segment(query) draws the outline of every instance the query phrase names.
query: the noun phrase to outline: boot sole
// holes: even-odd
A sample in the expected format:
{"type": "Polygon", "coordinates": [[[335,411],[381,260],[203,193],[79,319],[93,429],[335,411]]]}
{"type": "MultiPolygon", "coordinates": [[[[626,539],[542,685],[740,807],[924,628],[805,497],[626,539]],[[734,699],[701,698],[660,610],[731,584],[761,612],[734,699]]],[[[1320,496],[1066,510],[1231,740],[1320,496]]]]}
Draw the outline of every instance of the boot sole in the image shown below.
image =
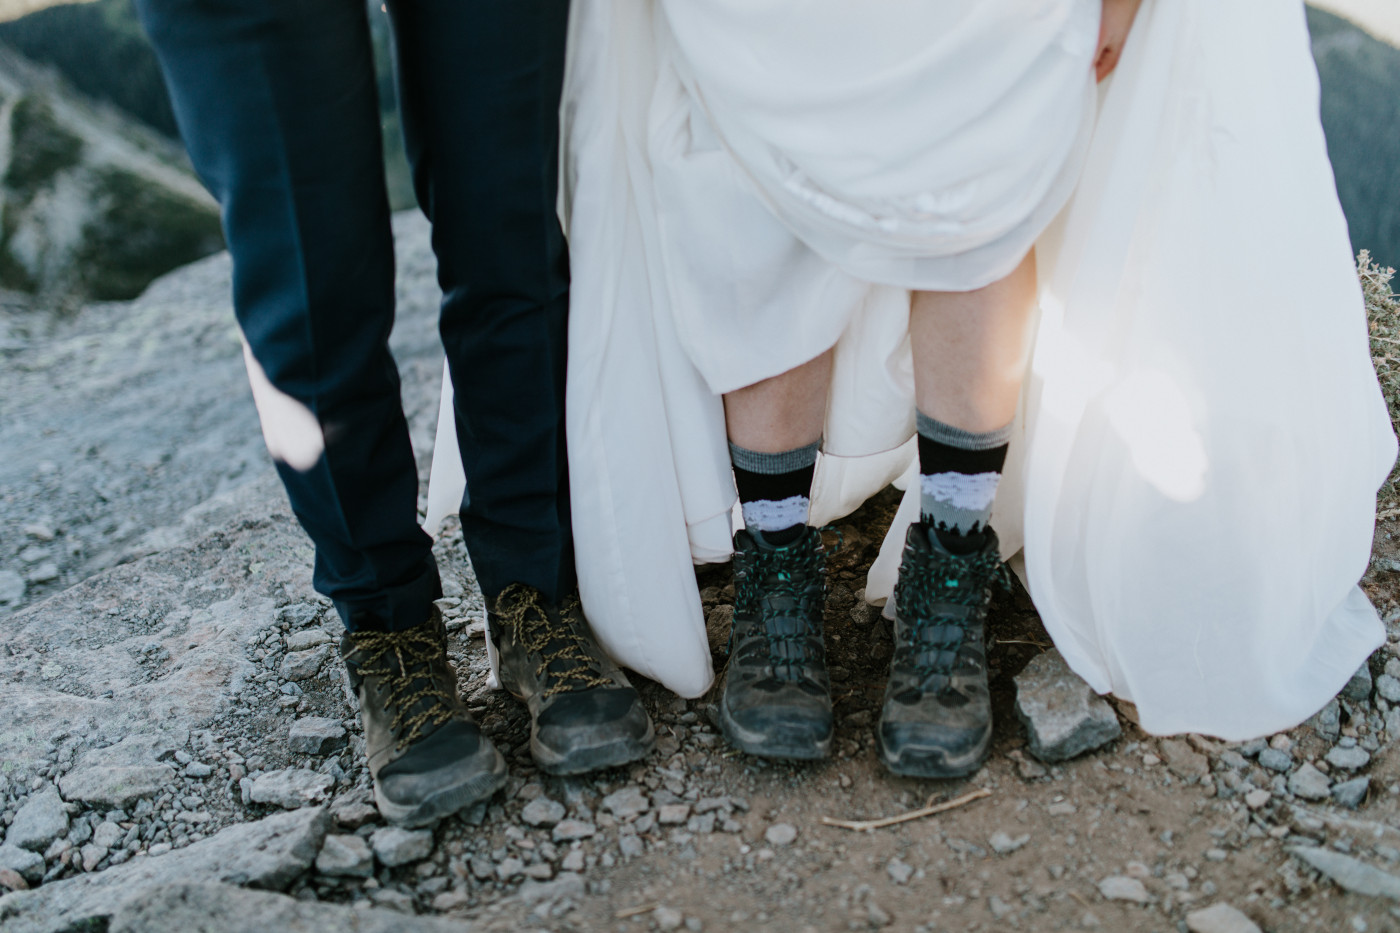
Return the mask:
{"type": "Polygon", "coordinates": [[[475,775],[459,784],[441,790],[416,805],[395,804],[382,796],[376,783],[375,788],[376,804],[382,816],[390,823],[409,828],[425,826],[488,799],[505,785],[508,775],[506,763],[499,751],[491,747],[492,759],[490,770],[475,775]]]}
{"type": "Polygon", "coordinates": [[[617,767],[647,757],[654,748],[654,728],[648,716],[647,732],[641,737],[624,736],[599,745],[560,752],[543,745],[532,732],[530,748],[533,759],[540,770],[548,774],[560,776],[575,775],[617,767]]]}
{"type": "Polygon", "coordinates": [[[987,757],[991,738],[990,731],[979,744],[966,754],[950,758],[944,749],[912,747],[906,748],[896,754],[891,753],[877,730],[876,740],[879,760],[888,770],[897,775],[922,778],[946,779],[966,777],[979,770],[987,757]]]}
{"type": "Polygon", "coordinates": [[[830,758],[834,730],[823,739],[815,743],[784,743],[764,734],[744,729],[731,718],[726,707],[721,702],[719,713],[721,731],[728,742],[743,753],[767,759],[809,761],[830,758]]]}

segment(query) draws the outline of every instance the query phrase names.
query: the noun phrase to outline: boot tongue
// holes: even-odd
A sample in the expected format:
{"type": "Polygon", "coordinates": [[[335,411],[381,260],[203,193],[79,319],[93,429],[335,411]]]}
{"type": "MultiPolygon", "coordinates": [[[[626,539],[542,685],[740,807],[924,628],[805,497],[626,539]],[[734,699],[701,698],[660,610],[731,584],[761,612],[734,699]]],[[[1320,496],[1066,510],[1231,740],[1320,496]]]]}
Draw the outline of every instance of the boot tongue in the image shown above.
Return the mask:
{"type": "Polygon", "coordinates": [[[784,548],[799,540],[803,535],[807,526],[798,524],[785,529],[765,531],[753,529],[748,532],[763,551],[772,551],[784,548]]]}

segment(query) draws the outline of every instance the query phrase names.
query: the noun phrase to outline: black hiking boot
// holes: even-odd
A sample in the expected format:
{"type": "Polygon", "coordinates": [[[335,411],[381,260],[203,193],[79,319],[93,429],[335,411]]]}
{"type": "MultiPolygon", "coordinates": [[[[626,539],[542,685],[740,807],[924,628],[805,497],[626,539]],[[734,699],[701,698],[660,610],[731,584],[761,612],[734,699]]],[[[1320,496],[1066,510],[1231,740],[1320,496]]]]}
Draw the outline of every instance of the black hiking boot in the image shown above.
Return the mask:
{"type": "Polygon", "coordinates": [[[778,548],[743,529],[735,535],[734,574],[735,602],[727,666],[720,705],[720,724],[727,740],[742,752],[766,758],[813,760],[829,755],[834,731],[829,677],[825,665],[822,619],[826,593],[824,553],[819,530],[807,527],[800,539],[778,548]]]}
{"type": "Polygon", "coordinates": [[[652,724],[638,695],[620,669],[600,650],[590,631],[577,596],[567,597],[562,607],[549,604],[536,588],[514,583],[488,604],[488,629],[498,654],[501,685],[528,706],[532,722],[530,746],[533,758],[543,772],[558,775],[578,774],[618,766],[647,756],[655,743],[652,724]]]}
{"type": "Polygon", "coordinates": [[[359,701],[369,767],[374,780],[375,799],[380,812],[388,821],[406,826],[423,826],[489,797],[506,782],[506,765],[501,755],[473,722],[457,693],[456,675],[446,655],[446,631],[435,606],[429,619],[418,627],[396,632],[363,631],[344,635],[340,648],[352,688],[359,701]]]}
{"type": "Polygon", "coordinates": [[[964,557],[947,552],[923,522],[909,528],[895,592],[894,654],[876,739],[880,759],[894,774],[945,779],[975,772],[987,754],[992,728],[984,642],[985,622],[993,583],[1006,581],[995,533],[988,528],[984,548],[964,557]]]}

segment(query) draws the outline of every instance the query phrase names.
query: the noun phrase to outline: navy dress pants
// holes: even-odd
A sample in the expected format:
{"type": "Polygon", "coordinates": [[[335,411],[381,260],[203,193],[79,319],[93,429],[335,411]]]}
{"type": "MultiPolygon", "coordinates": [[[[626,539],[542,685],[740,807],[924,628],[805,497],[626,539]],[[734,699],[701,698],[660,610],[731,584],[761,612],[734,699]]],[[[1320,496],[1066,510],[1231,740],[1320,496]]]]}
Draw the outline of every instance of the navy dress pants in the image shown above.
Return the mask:
{"type": "MultiPolygon", "coordinates": [[[[165,72],[179,126],[196,170],[219,202],[234,269],[234,306],[245,340],[274,388],[306,406],[320,423],[326,446],[314,465],[277,463],[294,511],[316,546],[314,586],[333,600],[348,628],[403,628],[422,623],[441,588],[429,538],[417,523],[417,472],[388,340],[394,317],[394,262],[370,36],[364,0],[136,0],[165,72]]],[[[514,581],[527,583],[558,600],[574,585],[563,412],[568,288],[567,249],[556,214],[558,117],[567,25],[567,0],[388,0],[403,128],[417,197],[429,219],[443,297],[439,326],[456,390],[456,423],[469,491],[461,513],[465,542],[481,587],[489,598],[514,581]]]]}

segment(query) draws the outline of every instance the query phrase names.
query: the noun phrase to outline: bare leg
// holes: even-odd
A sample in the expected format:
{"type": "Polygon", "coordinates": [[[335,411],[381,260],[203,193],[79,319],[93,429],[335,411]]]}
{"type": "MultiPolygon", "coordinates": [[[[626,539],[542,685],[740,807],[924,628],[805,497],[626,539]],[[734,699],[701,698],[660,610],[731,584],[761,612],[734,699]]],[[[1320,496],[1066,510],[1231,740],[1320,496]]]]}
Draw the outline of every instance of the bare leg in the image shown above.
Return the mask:
{"type": "Polygon", "coordinates": [[[822,436],[831,377],[832,351],[828,350],[814,359],[782,374],[726,394],[724,400],[729,440],[739,446],[759,453],[776,453],[806,446],[818,440],[822,436]]]}
{"type": "Polygon", "coordinates": [[[920,411],[941,422],[974,433],[991,431],[1010,423],[1015,414],[1030,345],[1029,325],[1036,289],[1035,261],[1032,251],[1008,277],[971,292],[917,292],[913,293],[910,328],[915,372],[916,402],[920,411]]]}

